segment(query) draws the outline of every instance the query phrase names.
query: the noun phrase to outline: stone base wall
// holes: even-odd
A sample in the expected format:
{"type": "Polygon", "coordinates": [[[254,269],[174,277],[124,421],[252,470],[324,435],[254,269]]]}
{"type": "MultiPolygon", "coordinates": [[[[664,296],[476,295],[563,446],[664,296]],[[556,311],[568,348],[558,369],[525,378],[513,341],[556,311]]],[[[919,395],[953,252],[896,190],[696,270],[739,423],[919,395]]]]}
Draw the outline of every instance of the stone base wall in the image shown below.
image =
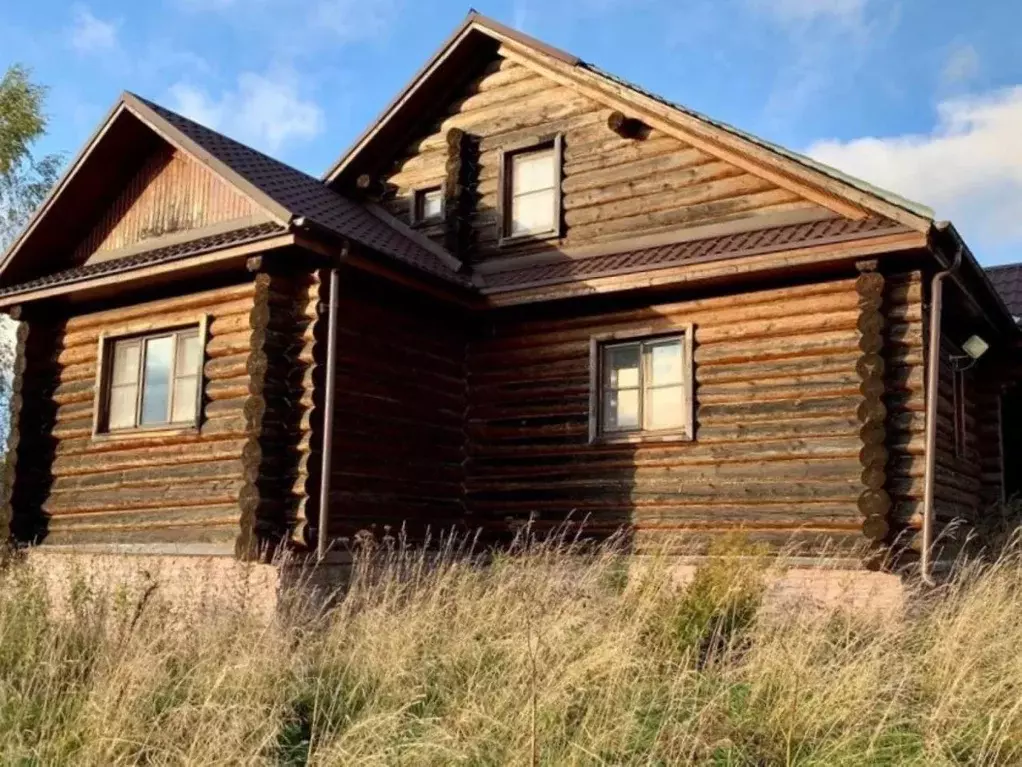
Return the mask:
{"type": "MultiPolygon", "coordinates": [[[[349,557],[335,557],[319,565],[288,560],[277,564],[244,563],[222,552],[158,553],[96,551],[42,547],[28,550],[20,557],[24,565],[43,582],[54,605],[69,604],[75,593],[108,594],[127,601],[130,606],[155,597],[169,609],[187,614],[215,611],[245,609],[266,620],[285,614],[292,618],[320,610],[326,604],[342,595],[353,567],[349,557]]],[[[773,612],[792,604],[803,610],[808,603],[826,610],[841,608],[885,614],[897,613],[905,604],[908,587],[900,576],[855,568],[853,563],[816,560],[775,563],[765,572],[767,587],[765,607],[773,612]]],[[[673,579],[681,589],[692,580],[704,557],[680,557],[669,565],[673,579]]],[[[635,556],[631,573],[633,577],[654,563],[641,556],[635,556]]]]}
{"type": "Polygon", "coordinates": [[[154,599],[168,610],[185,614],[246,609],[267,620],[276,614],[280,584],[280,571],[272,565],[243,562],[219,553],[162,554],[91,551],[87,549],[39,547],[27,550],[19,556],[20,561],[44,586],[52,604],[59,608],[87,595],[110,596],[132,607],[154,599]]]}

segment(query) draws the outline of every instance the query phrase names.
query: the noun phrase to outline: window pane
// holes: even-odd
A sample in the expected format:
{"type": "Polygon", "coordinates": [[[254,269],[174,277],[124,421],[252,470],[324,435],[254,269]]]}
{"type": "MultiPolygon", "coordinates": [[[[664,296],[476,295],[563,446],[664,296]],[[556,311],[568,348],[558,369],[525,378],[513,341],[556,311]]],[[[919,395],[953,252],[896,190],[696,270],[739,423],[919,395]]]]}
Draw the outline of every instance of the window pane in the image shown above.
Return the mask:
{"type": "Polygon", "coordinates": [[[174,337],[169,336],[146,341],[146,350],[142,403],[141,424],[167,423],[170,387],[170,370],[174,341],[174,337]]]}
{"type": "Polygon", "coordinates": [[[197,392],[198,381],[197,376],[189,376],[175,379],[172,418],[172,422],[185,422],[194,420],[197,412],[197,392]]]}
{"type": "Polygon", "coordinates": [[[442,217],[442,199],[441,190],[435,189],[420,193],[420,205],[419,216],[420,220],[428,220],[442,217]]]}
{"type": "Polygon", "coordinates": [[[511,165],[512,180],[511,189],[513,195],[541,190],[551,189],[555,185],[554,162],[554,153],[552,149],[518,154],[512,156],[511,165]]]}
{"type": "Polygon", "coordinates": [[[604,421],[603,428],[608,431],[635,429],[639,427],[639,398],[640,394],[638,389],[616,391],[609,391],[605,393],[604,404],[604,421]]]}
{"type": "Polygon", "coordinates": [[[638,387],[640,383],[639,370],[640,353],[638,344],[607,347],[605,351],[604,372],[604,384],[606,388],[611,389],[634,387],[638,387]]]}
{"type": "Polygon", "coordinates": [[[113,356],[113,368],[111,376],[111,384],[115,386],[125,384],[137,384],[141,344],[139,340],[115,342],[113,356]]]}
{"type": "Polygon", "coordinates": [[[651,385],[658,386],[669,384],[682,384],[682,344],[678,339],[665,342],[660,342],[646,346],[650,357],[651,385]]]}
{"type": "Polygon", "coordinates": [[[176,376],[194,376],[198,374],[200,365],[200,345],[197,331],[178,335],[178,345],[176,361],[176,376]]]}
{"type": "Polygon", "coordinates": [[[512,201],[512,210],[511,233],[513,235],[552,231],[555,227],[554,194],[553,189],[548,189],[524,194],[514,197],[512,201]]]}
{"type": "Polygon", "coordinates": [[[135,412],[137,393],[137,387],[135,383],[111,387],[108,415],[108,427],[111,429],[130,428],[135,426],[135,412]]]}
{"type": "Polygon", "coordinates": [[[645,415],[647,429],[661,429],[676,428],[684,425],[684,389],[681,385],[649,390],[645,415]]]}

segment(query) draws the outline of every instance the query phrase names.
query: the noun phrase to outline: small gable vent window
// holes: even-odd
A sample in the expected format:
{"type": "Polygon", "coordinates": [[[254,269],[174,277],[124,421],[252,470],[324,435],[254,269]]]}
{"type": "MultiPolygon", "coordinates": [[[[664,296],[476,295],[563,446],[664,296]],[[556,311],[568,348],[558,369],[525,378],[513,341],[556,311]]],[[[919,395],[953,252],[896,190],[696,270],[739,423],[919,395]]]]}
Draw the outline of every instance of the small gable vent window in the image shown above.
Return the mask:
{"type": "Polygon", "coordinates": [[[560,228],[561,141],[559,137],[547,143],[507,153],[503,157],[502,206],[502,239],[514,239],[541,236],[558,236],[560,228]]]}
{"type": "Polygon", "coordinates": [[[620,340],[593,340],[593,393],[591,405],[591,434],[593,438],[634,438],[648,435],[685,439],[692,439],[692,365],[691,328],[677,334],[620,340]]]}
{"type": "Polygon", "coordinates": [[[443,192],[441,187],[433,187],[415,191],[412,203],[412,224],[424,224],[436,222],[443,218],[443,192]]]}
{"type": "Polygon", "coordinates": [[[104,340],[100,373],[101,408],[97,422],[99,432],[116,432],[125,430],[197,424],[199,416],[203,328],[197,325],[158,333],[104,340]]]}

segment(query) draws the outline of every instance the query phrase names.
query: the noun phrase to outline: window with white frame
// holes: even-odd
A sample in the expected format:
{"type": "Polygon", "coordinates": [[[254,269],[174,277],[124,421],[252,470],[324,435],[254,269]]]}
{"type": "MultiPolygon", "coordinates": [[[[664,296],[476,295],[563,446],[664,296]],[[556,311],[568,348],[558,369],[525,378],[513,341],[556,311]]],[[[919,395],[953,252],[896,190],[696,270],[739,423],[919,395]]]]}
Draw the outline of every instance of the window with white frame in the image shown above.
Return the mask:
{"type": "Polygon", "coordinates": [[[560,227],[560,140],[556,139],[543,145],[507,153],[504,157],[503,208],[503,238],[513,238],[557,234],[560,227]]]}
{"type": "Polygon", "coordinates": [[[100,385],[103,398],[97,432],[108,432],[164,426],[195,424],[199,413],[202,358],[202,334],[199,325],[158,333],[105,340],[100,385]]]}
{"type": "Polygon", "coordinates": [[[652,433],[670,433],[691,439],[691,332],[671,335],[600,342],[594,346],[597,396],[593,397],[595,436],[607,436],[652,433]]]}

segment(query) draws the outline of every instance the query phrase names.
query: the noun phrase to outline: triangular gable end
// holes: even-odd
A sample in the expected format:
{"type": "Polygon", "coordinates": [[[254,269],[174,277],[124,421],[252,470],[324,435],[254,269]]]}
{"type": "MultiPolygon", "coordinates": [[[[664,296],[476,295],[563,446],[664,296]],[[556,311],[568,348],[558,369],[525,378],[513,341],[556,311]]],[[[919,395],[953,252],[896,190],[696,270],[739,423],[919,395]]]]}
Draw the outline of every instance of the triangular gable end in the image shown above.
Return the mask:
{"type": "Polygon", "coordinates": [[[102,215],[98,222],[77,247],[72,258],[73,265],[89,264],[118,257],[130,251],[152,246],[157,242],[166,242],[168,238],[187,239],[209,233],[240,228],[269,220],[268,214],[251,200],[182,151],[165,144],[155,150],[102,215]]]}
{"type": "MultiPolygon", "coordinates": [[[[416,120],[421,129],[404,145],[393,146],[390,157],[381,156],[379,179],[388,191],[384,204],[395,217],[408,217],[416,190],[444,187],[449,170],[448,138],[454,130],[473,136],[473,213],[466,219],[473,230],[471,259],[479,261],[540,251],[550,243],[499,244],[496,223],[499,207],[501,166],[505,147],[523,145],[539,136],[557,135],[561,142],[563,228],[555,246],[564,251],[656,234],[705,232],[709,226],[719,233],[835,218],[839,213],[715,154],[658,129],[642,129],[641,136],[614,132],[611,127],[620,115],[601,101],[493,51],[490,60],[477,60],[472,77],[437,103],[435,120],[416,120]]],[[[442,239],[446,231],[443,223],[421,227],[423,233],[442,239]]]]}
{"type": "Polygon", "coordinates": [[[356,142],[324,177],[333,186],[347,186],[361,173],[380,169],[381,154],[388,152],[387,145],[403,146],[413,137],[400,133],[402,126],[420,124],[410,113],[452,91],[450,83],[464,71],[467,62],[492,52],[601,105],[605,109],[618,111],[721,161],[838,216],[855,219],[876,215],[888,218],[921,232],[927,231],[932,223],[932,211],[901,199],[810,160],[654,96],[598,70],[574,57],[473,12],[456,32],[364,135],[356,142]]]}
{"type": "Polygon", "coordinates": [[[203,150],[138,98],[125,93],[73,162],[0,261],[0,287],[6,287],[70,268],[156,247],[265,222],[288,224],[290,213],[203,150]]]}

